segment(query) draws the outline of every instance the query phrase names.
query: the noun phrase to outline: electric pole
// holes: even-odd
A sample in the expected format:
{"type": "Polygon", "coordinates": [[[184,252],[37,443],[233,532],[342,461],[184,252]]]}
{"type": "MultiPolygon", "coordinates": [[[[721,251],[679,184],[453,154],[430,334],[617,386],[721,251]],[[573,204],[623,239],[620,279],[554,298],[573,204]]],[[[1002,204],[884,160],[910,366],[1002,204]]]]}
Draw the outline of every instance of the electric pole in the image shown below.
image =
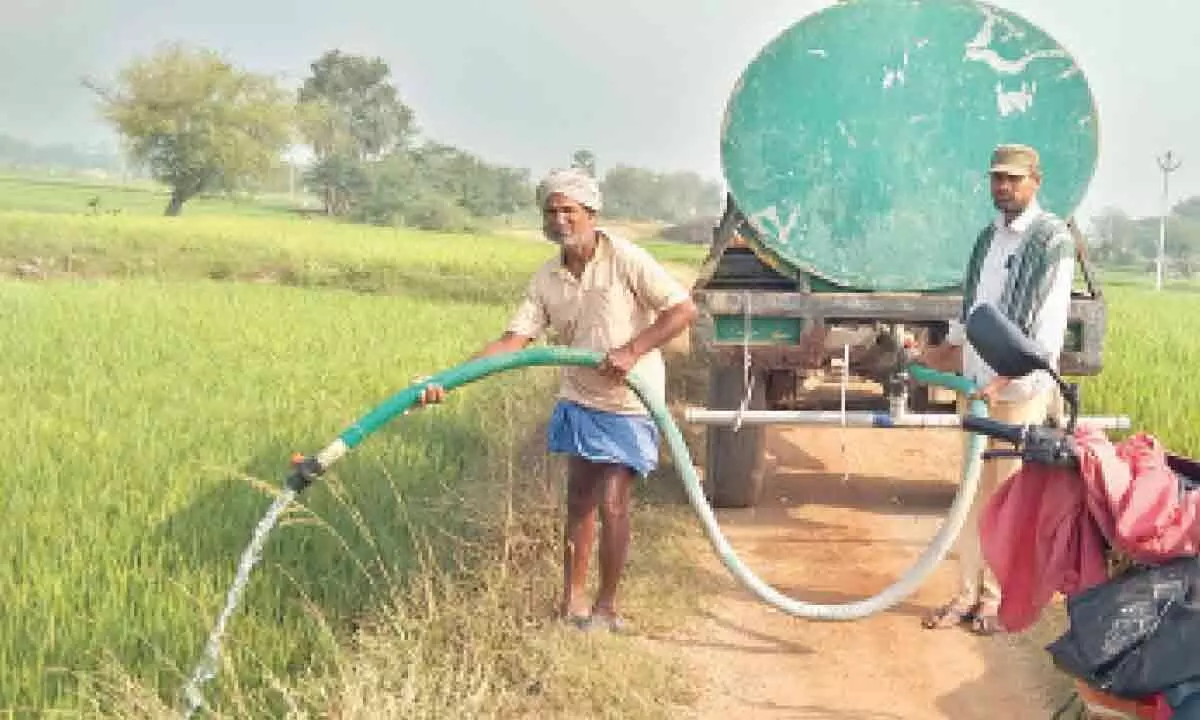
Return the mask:
{"type": "Polygon", "coordinates": [[[1165,261],[1165,242],[1167,217],[1169,213],[1169,175],[1179,169],[1182,162],[1175,157],[1173,151],[1168,151],[1165,155],[1156,159],[1163,174],[1163,186],[1162,213],[1160,219],[1160,229],[1156,268],[1156,289],[1161,291],[1163,284],[1165,261]]]}

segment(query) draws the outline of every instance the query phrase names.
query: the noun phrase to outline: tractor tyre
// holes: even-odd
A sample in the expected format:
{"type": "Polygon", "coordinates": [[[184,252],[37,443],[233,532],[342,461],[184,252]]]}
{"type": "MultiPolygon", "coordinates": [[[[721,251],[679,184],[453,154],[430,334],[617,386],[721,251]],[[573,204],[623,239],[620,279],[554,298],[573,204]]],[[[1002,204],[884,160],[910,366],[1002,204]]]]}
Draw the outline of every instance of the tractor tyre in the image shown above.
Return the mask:
{"type": "MultiPolygon", "coordinates": [[[[732,426],[709,426],[706,433],[706,460],[704,478],[705,492],[711,504],[718,508],[747,508],[757,505],[762,495],[766,465],[765,454],[766,427],[762,425],[744,424],[735,432],[732,426]]],[[[718,367],[710,370],[709,408],[725,410],[739,408],[746,394],[741,367],[718,367]]],[[[754,384],[747,410],[766,410],[766,373],[753,371],[754,384]]]]}

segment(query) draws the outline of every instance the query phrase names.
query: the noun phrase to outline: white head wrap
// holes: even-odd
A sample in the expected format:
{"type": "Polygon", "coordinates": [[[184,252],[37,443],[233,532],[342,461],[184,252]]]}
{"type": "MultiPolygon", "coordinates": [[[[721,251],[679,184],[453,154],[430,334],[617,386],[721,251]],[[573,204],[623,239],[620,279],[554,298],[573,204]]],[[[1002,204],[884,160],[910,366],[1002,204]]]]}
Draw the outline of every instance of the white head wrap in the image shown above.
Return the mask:
{"type": "Polygon", "coordinates": [[[602,201],[599,183],[585,171],[574,168],[552,170],[539,184],[537,191],[537,199],[540,206],[544,206],[547,198],[552,194],[559,193],[585,207],[597,212],[601,211],[602,201]]]}

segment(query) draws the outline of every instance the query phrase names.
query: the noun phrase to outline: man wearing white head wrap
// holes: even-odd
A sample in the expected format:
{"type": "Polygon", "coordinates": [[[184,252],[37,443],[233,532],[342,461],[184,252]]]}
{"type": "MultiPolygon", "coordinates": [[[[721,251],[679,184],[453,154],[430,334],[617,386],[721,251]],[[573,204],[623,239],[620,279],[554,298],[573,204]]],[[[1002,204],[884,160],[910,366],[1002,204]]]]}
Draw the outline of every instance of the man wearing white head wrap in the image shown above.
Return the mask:
{"type": "Polygon", "coordinates": [[[595,213],[602,211],[602,199],[599,183],[588,173],[578,168],[552,170],[539,184],[537,194],[538,205],[543,206],[551,194],[560,194],[595,213]]]}
{"type": "MultiPolygon", "coordinates": [[[[563,618],[583,629],[601,627],[619,631],[623,626],[615,598],[626,560],[630,537],[629,510],[634,479],[647,476],[658,464],[659,433],[640,399],[623,381],[634,370],[651,392],[665,401],[665,365],[659,348],[682,332],[698,313],[686,289],[641,247],[597,227],[596,218],[603,203],[598,182],[584,171],[572,169],[551,171],[537,186],[537,199],[543,215],[543,233],[561,249],[532,277],[524,297],[503,335],[483,348],[475,357],[520,350],[545,333],[556,344],[605,353],[599,368],[563,367],[557,402],[548,427],[548,450],[568,455],[563,592],[559,609],[563,618]],[[596,534],[596,513],[600,516],[599,591],[591,604],[585,598],[589,562],[596,534]]],[[[430,386],[422,401],[441,402],[445,390],[430,386]]]]}

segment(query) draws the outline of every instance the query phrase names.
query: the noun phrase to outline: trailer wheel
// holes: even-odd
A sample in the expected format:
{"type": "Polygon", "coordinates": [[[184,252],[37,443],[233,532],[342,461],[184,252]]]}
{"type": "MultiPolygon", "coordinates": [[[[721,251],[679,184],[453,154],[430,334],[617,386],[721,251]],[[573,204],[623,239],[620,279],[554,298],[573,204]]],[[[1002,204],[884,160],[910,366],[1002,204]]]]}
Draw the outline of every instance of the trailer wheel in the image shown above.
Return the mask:
{"type": "MultiPolygon", "coordinates": [[[[706,460],[704,478],[705,491],[712,505],[719,508],[743,508],[755,506],[759,501],[763,490],[765,470],[765,442],[766,428],[761,425],[744,424],[736,433],[732,427],[711,426],[706,429],[706,460]]],[[[738,409],[745,395],[742,369],[738,367],[720,367],[710,370],[709,407],[715,409],[738,409]]],[[[766,410],[766,373],[754,373],[754,387],[747,409],[766,410]]]]}

